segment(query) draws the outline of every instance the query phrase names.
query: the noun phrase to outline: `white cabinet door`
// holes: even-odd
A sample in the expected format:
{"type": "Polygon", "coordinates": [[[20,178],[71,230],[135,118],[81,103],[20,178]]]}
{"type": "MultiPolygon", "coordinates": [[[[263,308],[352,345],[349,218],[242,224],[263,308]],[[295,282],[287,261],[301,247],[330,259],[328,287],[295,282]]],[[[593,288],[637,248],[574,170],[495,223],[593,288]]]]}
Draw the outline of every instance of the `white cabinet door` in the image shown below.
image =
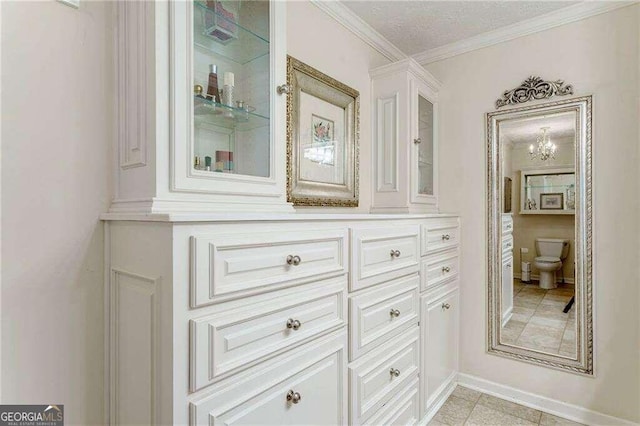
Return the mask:
{"type": "Polygon", "coordinates": [[[509,255],[504,257],[502,269],[502,295],[501,300],[502,310],[502,324],[505,325],[509,320],[512,314],[513,306],[513,257],[509,255]]]}
{"type": "Polygon", "coordinates": [[[459,302],[458,289],[456,288],[435,299],[429,299],[426,295],[421,298],[422,318],[421,322],[423,362],[422,375],[422,401],[424,405],[423,415],[444,389],[452,377],[457,372],[458,360],[459,302]]]}

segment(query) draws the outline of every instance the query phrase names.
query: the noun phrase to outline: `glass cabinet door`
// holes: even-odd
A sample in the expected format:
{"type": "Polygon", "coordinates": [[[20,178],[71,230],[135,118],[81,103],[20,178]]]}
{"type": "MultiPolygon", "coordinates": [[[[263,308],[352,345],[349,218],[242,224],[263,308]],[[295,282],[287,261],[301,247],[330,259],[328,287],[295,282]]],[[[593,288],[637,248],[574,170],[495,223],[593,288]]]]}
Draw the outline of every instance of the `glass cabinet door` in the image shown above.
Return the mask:
{"type": "Polygon", "coordinates": [[[271,142],[270,123],[270,46],[269,1],[244,1],[209,0],[193,2],[193,145],[192,160],[193,174],[204,176],[217,173],[223,173],[262,177],[270,177],[271,142]]]}
{"type": "Polygon", "coordinates": [[[418,185],[417,190],[419,195],[434,195],[434,108],[433,104],[422,96],[418,95],[418,165],[418,185]]]}

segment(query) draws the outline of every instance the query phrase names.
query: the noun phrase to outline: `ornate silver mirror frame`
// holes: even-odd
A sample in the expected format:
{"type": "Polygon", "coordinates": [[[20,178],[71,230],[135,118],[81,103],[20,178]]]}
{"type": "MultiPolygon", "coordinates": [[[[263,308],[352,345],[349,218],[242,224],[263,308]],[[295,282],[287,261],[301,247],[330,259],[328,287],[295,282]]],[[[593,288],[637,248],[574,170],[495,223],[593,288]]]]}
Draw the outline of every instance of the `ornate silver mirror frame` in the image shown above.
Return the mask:
{"type": "Polygon", "coordinates": [[[572,372],[588,375],[594,375],[593,358],[593,341],[592,232],[592,96],[576,98],[492,112],[487,114],[487,132],[488,260],[488,326],[487,341],[489,353],[572,372]],[[576,177],[575,246],[576,258],[575,296],[576,304],[576,336],[577,348],[575,358],[547,353],[513,345],[501,343],[502,252],[501,243],[501,202],[503,198],[501,187],[502,168],[500,155],[500,123],[509,120],[523,119],[575,111],[576,146],[575,153],[576,177]]]}

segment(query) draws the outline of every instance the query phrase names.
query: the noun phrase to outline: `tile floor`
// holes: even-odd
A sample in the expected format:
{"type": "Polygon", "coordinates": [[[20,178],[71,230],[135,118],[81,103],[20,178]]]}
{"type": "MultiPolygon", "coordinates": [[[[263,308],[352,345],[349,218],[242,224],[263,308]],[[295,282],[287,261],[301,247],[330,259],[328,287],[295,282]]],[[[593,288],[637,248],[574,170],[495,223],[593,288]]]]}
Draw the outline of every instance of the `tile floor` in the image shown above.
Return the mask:
{"type": "Polygon", "coordinates": [[[512,317],[502,331],[502,342],[549,353],[572,357],[576,356],[575,304],[567,314],[562,311],[574,294],[573,285],[559,284],[558,288],[549,290],[540,289],[537,283],[531,284],[524,284],[515,278],[514,283],[514,305],[512,317]]]}
{"type": "Polygon", "coordinates": [[[447,400],[431,421],[428,426],[437,426],[446,425],[450,426],[473,425],[507,426],[516,425],[539,425],[543,426],[560,425],[580,425],[580,424],[505,400],[498,398],[461,386],[457,386],[453,393],[447,400]]]}

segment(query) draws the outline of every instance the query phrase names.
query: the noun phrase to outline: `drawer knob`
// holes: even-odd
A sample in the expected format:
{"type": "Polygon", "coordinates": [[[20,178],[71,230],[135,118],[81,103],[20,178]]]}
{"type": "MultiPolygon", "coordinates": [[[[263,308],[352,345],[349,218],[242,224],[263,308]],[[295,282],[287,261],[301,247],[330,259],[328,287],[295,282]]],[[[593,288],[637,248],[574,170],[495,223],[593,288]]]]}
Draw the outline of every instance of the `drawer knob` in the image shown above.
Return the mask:
{"type": "Polygon", "coordinates": [[[391,257],[395,257],[396,258],[400,257],[401,253],[399,250],[391,250],[390,253],[391,257]]]}
{"type": "Polygon", "coordinates": [[[394,377],[399,377],[400,375],[400,371],[397,369],[391,368],[390,371],[390,375],[394,377]]]}
{"type": "Polygon", "coordinates": [[[286,325],[288,329],[298,330],[301,326],[301,322],[292,318],[289,318],[287,321],[286,325]]]}
{"type": "Polygon", "coordinates": [[[289,403],[290,402],[294,404],[298,404],[301,400],[302,398],[300,394],[300,393],[292,391],[291,389],[287,394],[286,399],[289,403]]]}
{"type": "Polygon", "coordinates": [[[287,264],[295,266],[299,265],[301,263],[301,259],[300,256],[294,255],[288,255],[286,260],[287,264]]]}
{"type": "Polygon", "coordinates": [[[399,317],[401,313],[398,309],[391,309],[390,312],[390,316],[393,317],[399,317]]]}
{"type": "Polygon", "coordinates": [[[422,142],[421,139],[422,138],[415,138],[414,140],[414,144],[420,144],[422,142]]]}
{"type": "Polygon", "coordinates": [[[442,237],[443,242],[444,240],[448,240],[450,239],[450,235],[448,234],[443,234],[442,237]]]}
{"type": "Polygon", "coordinates": [[[449,268],[451,267],[445,266],[443,268],[442,266],[442,271],[443,273],[447,273],[450,272],[451,269],[449,268]]]}
{"type": "Polygon", "coordinates": [[[442,304],[442,308],[443,310],[447,309],[446,310],[450,309],[450,304],[446,303],[444,303],[442,304]]]}

